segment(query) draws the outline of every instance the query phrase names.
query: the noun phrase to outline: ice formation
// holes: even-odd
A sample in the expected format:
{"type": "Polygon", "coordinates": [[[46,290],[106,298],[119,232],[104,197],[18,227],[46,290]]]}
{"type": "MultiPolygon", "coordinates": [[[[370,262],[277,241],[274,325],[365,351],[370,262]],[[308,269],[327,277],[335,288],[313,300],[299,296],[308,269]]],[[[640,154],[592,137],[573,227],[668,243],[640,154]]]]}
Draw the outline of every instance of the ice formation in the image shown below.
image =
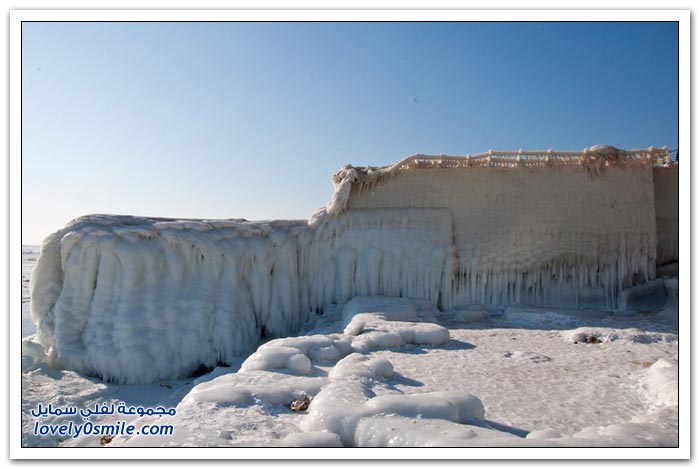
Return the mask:
{"type": "MultiPolygon", "coordinates": [[[[460,306],[464,312],[474,305],[504,306],[519,304],[616,307],[620,290],[654,278],[657,256],[657,234],[653,169],[667,164],[668,149],[624,150],[598,146],[582,152],[537,152],[490,153],[467,158],[415,155],[384,168],[343,168],[334,177],[335,191],[329,204],[315,213],[309,221],[180,220],[119,216],[95,215],[77,219],[45,240],[31,283],[31,313],[38,328],[35,340],[42,345],[55,365],[118,382],[141,383],[186,376],[201,367],[213,367],[254,350],[261,339],[285,336],[299,329],[312,314],[362,295],[384,295],[425,300],[445,310],[460,306]]],[[[374,331],[352,340],[352,346],[365,351],[392,343],[439,343],[446,338],[441,330],[427,323],[416,329],[375,318],[374,331]]],[[[280,369],[306,371],[310,364],[292,350],[261,351],[260,362],[272,361],[280,369]]],[[[344,353],[345,345],[321,345],[315,353],[333,360],[344,353]]],[[[364,324],[358,318],[346,333],[363,332],[364,324]]],[[[672,257],[672,247],[665,250],[664,257],[672,257]]]]}
{"type": "Polygon", "coordinates": [[[113,380],[133,383],[149,382],[191,374],[201,366],[214,366],[254,349],[263,334],[280,335],[299,328],[307,319],[308,306],[302,305],[297,267],[296,232],[306,227],[299,222],[275,222],[260,224],[230,221],[180,221],[126,217],[92,216],[80,219],[47,239],[32,278],[32,316],[38,327],[37,340],[50,350],[50,358],[62,367],[113,380]]]}
{"type": "Polygon", "coordinates": [[[224,408],[236,407],[241,411],[255,402],[268,410],[271,406],[286,405],[302,396],[311,396],[312,400],[296,431],[266,445],[303,446],[430,446],[448,443],[465,446],[486,433],[498,439],[515,440],[512,436],[489,428],[485,421],[485,411],[480,399],[468,393],[453,391],[407,394],[395,393],[378,395],[374,392],[395,374],[390,360],[367,355],[357,338],[375,331],[363,331],[353,326],[360,317],[362,324],[385,325],[387,335],[393,330],[402,331],[394,341],[378,344],[377,348],[384,349],[403,346],[417,335],[422,325],[429,325],[442,331],[438,343],[449,341],[449,332],[441,326],[422,322],[422,316],[411,302],[399,298],[359,297],[346,304],[342,312],[343,321],[355,334],[313,335],[274,340],[264,344],[244,362],[238,373],[221,376],[194,387],[178,406],[178,414],[186,414],[211,404],[224,408]],[[309,376],[309,371],[283,365],[284,357],[302,354],[314,365],[315,376],[309,376]],[[319,352],[328,348],[336,350],[331,357],[319,352]],[[318,369],[316,365],[331,366],[327,374],[318,369]]]}

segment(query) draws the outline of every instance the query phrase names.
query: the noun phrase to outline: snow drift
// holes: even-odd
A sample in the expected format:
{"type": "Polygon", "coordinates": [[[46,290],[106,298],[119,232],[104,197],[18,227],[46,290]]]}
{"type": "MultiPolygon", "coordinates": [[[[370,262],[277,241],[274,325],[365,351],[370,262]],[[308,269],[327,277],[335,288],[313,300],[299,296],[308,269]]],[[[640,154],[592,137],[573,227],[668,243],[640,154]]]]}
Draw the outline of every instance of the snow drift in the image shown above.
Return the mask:
{"type": "MultiPolygon", "coordinates": [[[[254,350],[261,338],[287,336],[300,328],[312,314],[360,295],[382,295],[423,299],[443,309],[472,304],[499,306],[522,303],[541,305],[601,305],[614,310],[621,289],[656,277],[657,237],[653,167],[668,156],[668,149],[627,151],[604,146],[577,153],[492,153],[464,158],[415,155],[385,168],[343,168],[333,177],[336,189],[330,202],[306,221],[184,220],[98,215],[79,218],[46,239],[31,284],[31,312],[38,329],[36,338],[55,365],[117,382],[142,383],[187,376],[202,367],[212,367],[254,350]]],[[[367,350],[391,341],[441,340],[440,333],[427,327],[411,334],[380,324],[383,329],[362,339],[367,350]]],[[[302,372],[308,366],[301,357],[274,355],[280,364],[302,372]]]]}

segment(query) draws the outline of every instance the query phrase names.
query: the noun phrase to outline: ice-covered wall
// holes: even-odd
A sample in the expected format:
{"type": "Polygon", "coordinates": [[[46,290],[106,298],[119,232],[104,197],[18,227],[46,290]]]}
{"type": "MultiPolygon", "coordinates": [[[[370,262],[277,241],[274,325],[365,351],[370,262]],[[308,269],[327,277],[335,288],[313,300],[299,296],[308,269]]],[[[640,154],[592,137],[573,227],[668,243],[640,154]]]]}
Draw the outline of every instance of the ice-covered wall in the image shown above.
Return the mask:
{"type": "Polygon", "coordinates": [[[679,232],[679,192],[678,165],[666,167],[655,167],[653,173],[654,177],[655,197],[656,225],[658,242],[657,257],[657,264],[661,265],[678,262],[679,256],[678,250],[679,232]]]}
{"type": "Polygon", "coordinates": [[[328,217],[323,223],[308,231],[308,237],[300,245],[300,261],[301,283],[307,286],[305,302],[315,308],[332,303],[342,303],[357,295],[375,295],[398,296],[431,300],[436,305],[441,296],[449,292],[452,261],[454,254],[452,216],[444,208],[408,208],[387,210],[375,209],[361,209],[349,211],[338,217],[328,217]]]}
{"type": "Polygon", "coordinates": [[[31,311],[38,330],[36,338],[57,366],[120,382],[141,383],[187,376],[201,366],[211,367],[253,350],[262,338],[287,336],[299,330],[312,313],[361,295],[401,296],[426,300],[445,309],[472,303],[501,306],[517,303],[570,306],[596,304],[613,308],[620,288],[655,277],[656,229],[653,168],[659,151],[624,152],[607,146],[580,153],[510,154],[492,159],[491,153],[475,159],[415,156],[382,168],[343,168],[334,176],[335,192],[329,204],[316,212],[309,221],[180,220],[100,215],[79,218],[46,239],[31,281],[31,311]]]}
{"type": "Polygon", "coordinates": [[[331,220],[312,230],[305,221],[246,222],[242,221],[174,220],[102,215],[82,217],[46,239],[31,281],[31,315],[38,326],[37,341],[44,345],[55,365],[116,381],[138,383],[188,376],[201,366],[212,367],[254,350],[263,337],[283,337],[299,330],[312,311],[318,311],[328,304],[345,302],[355,296],[385,294],[437,301],[445,285],[443,270],[453,256],[451,219],[444,209],[431,210],[359,210],[331,220]]]}
{"type": "Polygon", "coordinates": [[[654,278],[656,241],[654,213],[654,187],[651,167],[612,167],[593,177],[580,166],[550,167],[534,167],[522,169],[490,167],[455,168],[430,168],[402,171],[382,183],[363,189],[361,185],[354,186],[347,203],[348,214],[358,209],[377,208],[446,208],[453,217],[456,256],[453,295],[448,304],[485,304],[502,306],[519,303],[546,305],[585,305],[596,304],[614,308],[617,292],[635,282],[654,278]]]}
{"type": "Polygon", "coordinates": [[[255,348],[263,334],[283,335],[297,329],[306,321],[308,308],[302,305],[298,273],[297,235],[307,229],[305,222],[244,223],[239,221],[173,220],[109,216],[88,216],[77,220],[45,240],[39,261],[31,279],[31,313],[38,326],[37,340],[47,348],[52,359],[59,366],[112,380],[138,383],[189,375],[202,365],[211,367],[255,348]]]}

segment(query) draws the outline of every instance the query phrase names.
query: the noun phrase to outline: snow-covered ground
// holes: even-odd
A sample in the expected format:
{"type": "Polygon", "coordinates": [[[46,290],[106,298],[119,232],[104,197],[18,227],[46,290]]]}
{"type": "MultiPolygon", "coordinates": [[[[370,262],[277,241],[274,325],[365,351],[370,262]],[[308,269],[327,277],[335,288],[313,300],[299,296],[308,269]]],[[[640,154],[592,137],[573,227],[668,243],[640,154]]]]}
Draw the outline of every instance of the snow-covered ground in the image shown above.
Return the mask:
{"type": "MultiPolygon", "coordinates": [[[[591,311],[561,311],[516,307],[501,311],[487,311],[476,308],[440,313],[426,302],[394,298],[360,297],[310,320],[304,336],[269,341],[248,357],[189,379],[163,381],[148,385],[117,385],[64,370],[52,370],[48,364],[29,359],[22,378],[23,446],[533,446],[676,446],[678,441],[678,325],[673,313],[620,315],[591,311]],[[127,423],[172,425],[175,433],[165,436],[142,435],[117,436],[108,442],[98,436],[34,436],[35,421],[43,424],[84,423],[82,416],[31,416],[38,404],[89,409],[97,405],[175,408],[175,416],[102,415],[90,417],[93,424],[127,423]],[[289,405],[300,400],[311,398],[308,409],[293,412],[289,405]]],[[[33,333],[25,304],[25,280],[36,258],[36,248],[23,249],[23,337],[33,333]]]]}

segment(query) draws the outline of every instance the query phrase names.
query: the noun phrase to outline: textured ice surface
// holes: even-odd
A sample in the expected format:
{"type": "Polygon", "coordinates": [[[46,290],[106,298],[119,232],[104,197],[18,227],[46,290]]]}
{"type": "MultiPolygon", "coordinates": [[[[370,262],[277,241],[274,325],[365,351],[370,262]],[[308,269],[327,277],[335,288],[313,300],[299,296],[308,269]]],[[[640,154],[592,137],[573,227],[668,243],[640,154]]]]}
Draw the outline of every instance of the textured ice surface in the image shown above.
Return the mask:
{"type": "Polygon", "coordinates": [[[618,296],[618,308],[623,311],[627,312],[636,311],[652,311],[661,309],[667,303],[668,297],[668,293],[663,279],[657,279],[649,282],[622,290],[618,296]]]}
{"type": "MultiPolygon", "coordinates": [[[[385,293],[420,298],[436,305],[443,285],[443,268],[449,252],[449,238],[434,235],[434,226],[447,222],[444,210],[394,211],[390,213],[368,210],[331,220],[314,231],[304,222],[183,221],[129,217],[92,216],[79,219],[47,239],[31,281],[32,316],[38,327],[36,341],[44,345],[55,365],[118,382],[143,383],[188,376],[198,368],[230,363],[237,357],[253,350],[262,338],[286,336],[300,329],[314,311],[322,310],[335,303],[343,303],[358,294],[385,293]]],[[[307,368],[303,359],[288,357],[291,361],[278,366],[307,368]]],[[[333,357],[346,352],[320,347],[315,353],[333,357]]]]}
{"type": "Polygon", "coordinates": [[[679,256],[679,166],[675,166],[654,168],[653,175],[654,179],[656,224],[658,242],[657,249],[657,265],[678,262],[679,256]]]}
{"type": "Polygon", "coordinates": [[[603,174],[592,177],[581,167],[533,167],[521,170],[490,167],[439,167],[394,172],[383,178],[376,176],[377,171],[355,174],[349,169],[344,176],[356,181],[346,203],[348,213],[361,209],[384,209],[444,207],[452,216],[452,237],[454,248],[452,285],[443,295],[443,305],[476,304],[505,306],[518,303],[551,306],[582,306],[615,309],[618,291],[635,283],[654,278],[657,239],[654,212],[654,186],[652,168],[648,166],[608,168],[603,174]]]}
{"type": "Polygon", "coordinates": [[[237,222],[178,221],[124,217],[93,216],[78,220],[64,230],[49,237],[42,248],[41,258],[32,276],[32,317],[38,325],[37,340],[49,349],[52,359],[60,366],[115,381],[139,383],[186,376],[202,366],[212,367],[219,363],[231,363],[237,355],[248,352],[257,345],[263,332],[269,335],[283,335],[306,322],[308,309],[301,306],[297,270],[295,231],[304,227],[303,223],[283,222],[252,224],[237,222]]]}

